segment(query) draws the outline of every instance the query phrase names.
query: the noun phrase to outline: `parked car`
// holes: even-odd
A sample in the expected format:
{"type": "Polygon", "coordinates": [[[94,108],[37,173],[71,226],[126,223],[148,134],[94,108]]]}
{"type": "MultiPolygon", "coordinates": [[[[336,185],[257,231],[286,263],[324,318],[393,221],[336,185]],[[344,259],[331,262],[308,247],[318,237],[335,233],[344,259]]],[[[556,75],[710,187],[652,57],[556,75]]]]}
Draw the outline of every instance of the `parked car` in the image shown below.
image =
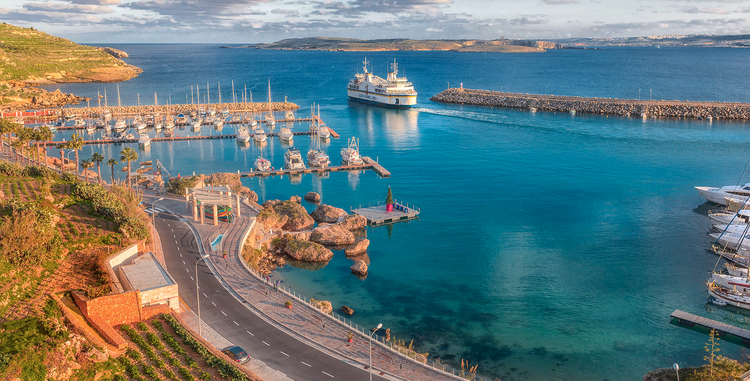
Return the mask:
{"type": "Polygon", "coordinates": [[[221,351],[225,354],[230,358],[241,364],[247,362],[250,358],[248,354],[247,354],[245,350],[238,346],[233,346],[227,348],[221,351]]]}

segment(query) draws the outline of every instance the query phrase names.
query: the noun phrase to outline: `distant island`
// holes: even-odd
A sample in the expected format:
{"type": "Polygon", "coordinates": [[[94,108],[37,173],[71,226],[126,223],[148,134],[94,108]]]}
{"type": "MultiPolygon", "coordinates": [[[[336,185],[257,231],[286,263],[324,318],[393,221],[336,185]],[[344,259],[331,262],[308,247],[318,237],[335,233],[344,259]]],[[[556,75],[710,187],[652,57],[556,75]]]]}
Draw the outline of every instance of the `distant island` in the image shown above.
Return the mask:
{"type": "Polygon", "coordinates": [[[561,44],[547,41],[529,40],[498,39],[494,40],[467,39],[455,40],[425,40],[403,39],[383,39],[365,40],[346,38],[316,37],[286,39],[268,44],[259,44],[235,46],[222,46],[222,48],[247,48],[281,50],[305,50],[366,52],[371,51],[444,51],[467,52],[492,52],[509,53],[542,52],[551,49],[559,49],[563,47],[561,44]]]}
{"type": "Polygon", "coordinates": [[[707,47],[722,47],[745,48],[750,47],[750,35],[709,35],[703,34],[687,35],[667,34],[663,35],[628,37],[606,38],[599,37],[597,38],[574,38],[551,40],[566,47],[609,47],[613,46],[624,47],[673,47],[684,46],[707,47]]]}
{"type": "Polygon", "coordinates": [[[128,80],[140,74],[142,70],[126,63],[117,57],[127,57],[127,53],[114,49],[80,45],[66,39],[50,35],[32,28],[25,28],[3,23],[0,27],[0,108],[13,110],[27,108],[56,107],[79,102],[85,98],[58,92],[48,92],[31,86],[45,84],[83,82],[116,82],[128,80]]]}

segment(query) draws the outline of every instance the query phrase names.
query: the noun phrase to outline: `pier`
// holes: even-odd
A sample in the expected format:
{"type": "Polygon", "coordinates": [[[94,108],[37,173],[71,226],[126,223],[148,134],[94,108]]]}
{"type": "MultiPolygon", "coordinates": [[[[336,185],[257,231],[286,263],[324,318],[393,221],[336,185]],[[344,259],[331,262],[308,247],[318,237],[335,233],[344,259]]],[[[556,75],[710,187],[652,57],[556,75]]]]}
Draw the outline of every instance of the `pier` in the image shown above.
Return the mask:
{"type": "Polygon", "coordinates": [[[449,88],[429,99],[436,102],[494,107],[498,107],[557,112],[564,112],[573,115],[577,113],[608,115],[645,118],[654,117],[717,120],[729,120],[746,121],[750,120],[750,103],[710,102],[703,102],[668,100],[638,100],[632,99],[598,98],[512,93],[458,88],[449,88]]]}
{"type": "Polygon", "coordinates": [[[411,205],[404,205],[395,201],[393,211],[387,212],[386,205],[384,202],[374,206],[362,207],[354,209],[350,208],[351,212],[366,218],[370,226],[375,226],[411,220],[418,218],[421,210],[411,205]]]}
{"type": "Polygon", "coordinates": [[[363,157],[364,164],[360,165],[348,165],[319,167],[313,167],[301,169],[278,169],[266,171],[260,171],[240,172],[240,177],[263,177],[304,174],[333,172],[367,170],[372,170],[382,177],[390,177],[390,172],[379,164],[368,157],[363,157]]]}
{"type": "Polygon", "coordinates": [[[722,336],[730,334],[741,339],[743,344],[750,344],[750,331],[710,319],[691,314],[680,310],[675,310],[669,317],[676,319],[678,323],[690,327],[697,325],[703,327],[716,330],[719,335],[722,336]]]}

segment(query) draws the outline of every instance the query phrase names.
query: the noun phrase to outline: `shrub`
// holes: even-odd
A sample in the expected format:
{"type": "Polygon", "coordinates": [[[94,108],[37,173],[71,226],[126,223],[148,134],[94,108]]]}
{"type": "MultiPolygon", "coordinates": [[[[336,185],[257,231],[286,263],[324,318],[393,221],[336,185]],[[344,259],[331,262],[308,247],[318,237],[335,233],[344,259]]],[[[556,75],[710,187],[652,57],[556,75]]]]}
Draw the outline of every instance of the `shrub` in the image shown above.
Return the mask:
{"type": "Polygon", "coordinates": [[[211,380],[211,378],[210,374],[204,371],[200,373],[200,380],[202,380],[206,381],[211,380]]]}
{"type": "Polygon", "coordinates": [[[10,263],[16,265],[37,265],[50,258],[57,256],[60,252],[62,241],[59,230],[52,225],[53,213],[32,203],[20,203],[13,199],[4,205],[4,211],[9,211],[11,215],[0,218],[0,256],[10,263]]]}
{"type": "Polygon", "coordinates": [[[147,335],[146,333],[148,343],[156,349],[159,350],[164,350],[164,347],[157,335],[152,332],[147,332],[147,335]]]}
{"type": "Polygon", "coordinates": [[[148,331],[148,327],[145,323],[141,322],[139,322],[135,325],[137,325],[138,329],[145,332],[146,331],[148,331]]]}
{"type": "Polygon", "coordinates": [[[139,361],[142,357],[140,353],[140,352],[137,351],[130,348],[129,348],[126,353],[127,356],[134,360],[139,361]]]}
{"type": "Polygon", "coordinates": [[[22,167],[19,166],[13,163],[8,162],[1,159],[0,164],[0,174],[11,177],[18,177],[22,175],[23,171],[22,167]]]}
{"type": "MultiPolygon", "coordinates": [[[[51,179],[58,178],[57,172],[49,168],[41,166],[26,166],[21,173],[25,176],[41,178],[47,178],[51,179]]],[[[2,172],[1,168],[0,172],[2,172]]]]}
{"type": "Polygon", "coordinates": [[[179,371],[180,375],[184,380],[189,381],[195,380],[194,376],[192,375],[188,369],[184,368],[179,368],[179,371]]]}
{"type": "Polygon", "coordinates": [[[152,366],[147,366],[144,366],[143,371],[144,369],[144,373],[152,379],[159,379],[158,374],[152,366]]]}
{"type": "Polygon", "coordinates": [[[164,370],[164,374],[168,379],[172,380],[176,380],[178,379],[176,376],[171,370],[167,369],[168,370],[164,370]]]}

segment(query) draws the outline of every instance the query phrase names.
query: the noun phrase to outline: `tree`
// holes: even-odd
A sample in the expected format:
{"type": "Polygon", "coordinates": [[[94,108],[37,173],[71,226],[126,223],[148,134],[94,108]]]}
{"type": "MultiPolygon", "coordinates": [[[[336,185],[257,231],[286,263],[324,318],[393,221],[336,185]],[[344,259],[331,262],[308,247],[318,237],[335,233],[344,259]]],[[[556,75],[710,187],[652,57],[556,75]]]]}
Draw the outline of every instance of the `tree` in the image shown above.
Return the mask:
{"type": "Polygon", "coordinates": [[[87,169],[93,167],[94,165],[91,159],[82,159],[81,162],[81,167],[83,167],[83,171],[85,178],[86,182],[88,182],[88,173],[89,173],[87,169]]]}
{"type": "Polygon", "coordinates": [[[56,148],[60,150],[61,166],[61,171],[65,173],[65,157],[64,150],[69,148],[68,147],[68,142],[64,142],[56,145],[56,148]]]}
{"type": "MultiPolygon", "coordinates": [[[[21,153],[21,161],[23,164],[23,158],[24,152],[28,146],[29,141],[33,139],[33,129],[26,127],[19,127],[15,133],[17,138],[20,143],[21,153]]],[[[28,163],[32,163],[31,162],[30,154],[28,158],[28,163]]]]}
{"type": "MultiPolygon", "coordinates": [[[[43,125],[37,129],[37,144],[40,142],[46,142],[50,141],[54,138],[54,134],[51,130],[49,126],[43,125]]],[[[45,165],[47,165],[47,149],[43,149],[43,153],[45,165]]]]}
{"type": "Polygon", "coordinates": [[[3,138],[7,135],[9,135],[16,132],[20,125],[14,121],[8,118],[0,118],[0,152],[5,152],[3,138]]]}
{"type": "Polygon", "coordinates": [[[91,157],[92,162],[96,164],[98,176],[98,183],[101,184],[101,175],[100,164],[103,160],[104,162],[104,157],[101,153],[95,152],[94,152],[91,157]]]}
{"type": "Polygon", "coordinates": [[[24,143],[19,140],[15,140],[17,141],[13,141],[10,145],[12,149],[13,147],[14,156],[15,160],[19,161],[19,151],[22,150],[23,144],[24,143]]]}
{"type": "Polygon", "coordinates": [[[127,176],[128,186],[131,187],[131,162],[138,160],[138,153],[129,147],[125,147],[121,152],[120,162],[124,162],[123,161],[127,162],[127,169],[128,173],[127,176]]]}
{"type": "Polygon", "coordinates": [[[709,375],[713,378],[714,364],[717,357],[717,353],[720,351],[718,334],[715,329],[711,329],[709,333],[709,339],[704,348],[708,354],[704,357],[704,360],[709,361],[709,375]]]}
{"type": "Polygon", "coordinates": [[[386,213],[388,213],[392,211],[393,209],[393,201],[392,192],[390,186],[389,186],[386,199],[386,213]]]}
{"type": "Polygon", "coordinates": [[[69,141],[67,142],[68,144],[67,148],[75,151],[76,175],[79,171],[78,167],[79,159],[79,155],[78,151],[83,148],[84,144],[83,138],[77,134],[74,133],[71,137],[69,141]]]}
{"type": "Polygon", "coordinates": [[[114,166],[118,164],[118,161],[113,158],[112,158],[108,160],[106,164],[111,166],[111,179],[113,185],[114,183],[114,166]]]}

